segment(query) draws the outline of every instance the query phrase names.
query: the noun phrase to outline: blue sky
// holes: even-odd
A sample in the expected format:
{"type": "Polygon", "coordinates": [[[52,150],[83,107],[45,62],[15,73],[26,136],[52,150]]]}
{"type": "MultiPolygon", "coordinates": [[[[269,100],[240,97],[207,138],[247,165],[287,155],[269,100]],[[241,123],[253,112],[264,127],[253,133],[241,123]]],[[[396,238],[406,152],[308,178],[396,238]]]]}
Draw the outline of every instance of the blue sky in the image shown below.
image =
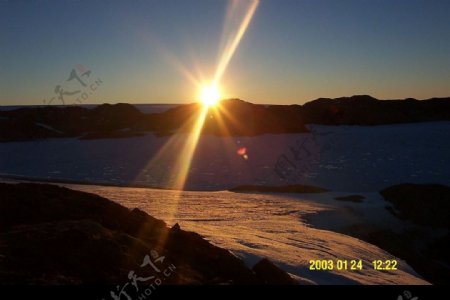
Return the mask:
{"type": "MultiPolygon", "coordinates": [[[[359,94],[369,94],[382,99],[413,97],[421,99],[432,97],[450,96],[450,0],[358,0],[262,0],[246,33],[229,65],[221,83],[224,97],[236,97],[256,103],[300,104],[319,97],[335,97],[359,94]]],[[[229,1],[221,0],[87,1],[0,1],[0,105],[39,104],[55,96],[55,85],[61,85],[68,91],[77,90],[76,81],[67,82],[71,70],[80,64],[91,71],[90,77],[83,77],[84,81],[100,79],[102,83],[84,102],[88,103],[119,102],[144,103],[185,103],[195,101],[198,93],[197,89],[176,66],[183,65],[189,72],[196,73],[199,69],[207,79],[212,77],[220,54],[220,43],[229,1]]]]}

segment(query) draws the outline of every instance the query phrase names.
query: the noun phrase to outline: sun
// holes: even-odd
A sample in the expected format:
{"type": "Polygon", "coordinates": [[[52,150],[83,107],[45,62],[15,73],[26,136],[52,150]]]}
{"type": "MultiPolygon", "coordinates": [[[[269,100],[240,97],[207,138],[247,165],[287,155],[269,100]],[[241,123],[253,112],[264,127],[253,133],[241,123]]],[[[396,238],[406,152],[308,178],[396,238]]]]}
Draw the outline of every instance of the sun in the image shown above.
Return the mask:
{"type": "Polygon", "coordinates": [[[200,93],[200,99],[203,105],[208,106],[213,106],[217,104],[221,97],[219,88],[215,85],[208,85],[202,87],[200,93]]]}

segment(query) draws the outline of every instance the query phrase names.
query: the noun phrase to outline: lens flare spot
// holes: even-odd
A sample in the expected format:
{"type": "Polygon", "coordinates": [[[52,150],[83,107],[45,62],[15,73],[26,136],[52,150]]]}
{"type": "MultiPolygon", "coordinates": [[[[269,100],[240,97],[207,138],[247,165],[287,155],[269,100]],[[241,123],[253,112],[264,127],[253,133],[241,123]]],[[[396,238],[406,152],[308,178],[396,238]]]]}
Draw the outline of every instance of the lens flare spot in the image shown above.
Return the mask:
{"type": "Polygon", "coordinates": [[[242,147],[238,149],[237,152],[238,155],[242,156],[247,154],[247,149],[246,147],[242,147]]]}

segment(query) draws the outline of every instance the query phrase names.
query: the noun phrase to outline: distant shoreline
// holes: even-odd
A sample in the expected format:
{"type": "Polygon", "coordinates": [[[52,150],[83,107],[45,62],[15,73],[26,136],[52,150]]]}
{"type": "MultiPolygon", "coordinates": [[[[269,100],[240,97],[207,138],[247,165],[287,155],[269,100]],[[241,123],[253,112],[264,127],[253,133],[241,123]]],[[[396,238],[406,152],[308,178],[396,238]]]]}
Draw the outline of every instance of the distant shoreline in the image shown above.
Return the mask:
{"type": "MultiPolygon", "coordinates": [[[[149,186],[138,184],[125,184],[105,182],[86,181],[80,180],[62,179],[50,178],[30,177],[18,175],[2,174],[0,172],[0,182],[4,180],[10,180],[20,182],[45,183],[52,184],[52,183],[57,184],[62,184],[85,185],[96,186],[113,187],[134,188],[157,189],[161,190],[180,191],[192,191],[190,190],[177,190],[160,187],[149,186]]],[[[201,190],[191,190],[194,191],[203,191],[201,190]]]]}

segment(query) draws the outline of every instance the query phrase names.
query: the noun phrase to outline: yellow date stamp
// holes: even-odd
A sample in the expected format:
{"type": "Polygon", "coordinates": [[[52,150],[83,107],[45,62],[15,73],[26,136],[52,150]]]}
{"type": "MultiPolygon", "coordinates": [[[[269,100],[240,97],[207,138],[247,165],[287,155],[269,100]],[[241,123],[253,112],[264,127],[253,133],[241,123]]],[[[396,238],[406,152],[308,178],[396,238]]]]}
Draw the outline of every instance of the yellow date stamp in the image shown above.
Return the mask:
{"type": "MultiPolygon", "coordinates": [[[[314,260],[309,260],[309,270],[316,271],[346,270],[353,271],[363,270],[364,267],[362,259],[354,259],[350,260],[344,259],[331,259],[327,260],[319,259],[314,260]]],[[[371,265],[371,269],[383,271],[388,271],[397,270],[397,262],[394,258],[389,260],[373,260],[371,265]]]]}

